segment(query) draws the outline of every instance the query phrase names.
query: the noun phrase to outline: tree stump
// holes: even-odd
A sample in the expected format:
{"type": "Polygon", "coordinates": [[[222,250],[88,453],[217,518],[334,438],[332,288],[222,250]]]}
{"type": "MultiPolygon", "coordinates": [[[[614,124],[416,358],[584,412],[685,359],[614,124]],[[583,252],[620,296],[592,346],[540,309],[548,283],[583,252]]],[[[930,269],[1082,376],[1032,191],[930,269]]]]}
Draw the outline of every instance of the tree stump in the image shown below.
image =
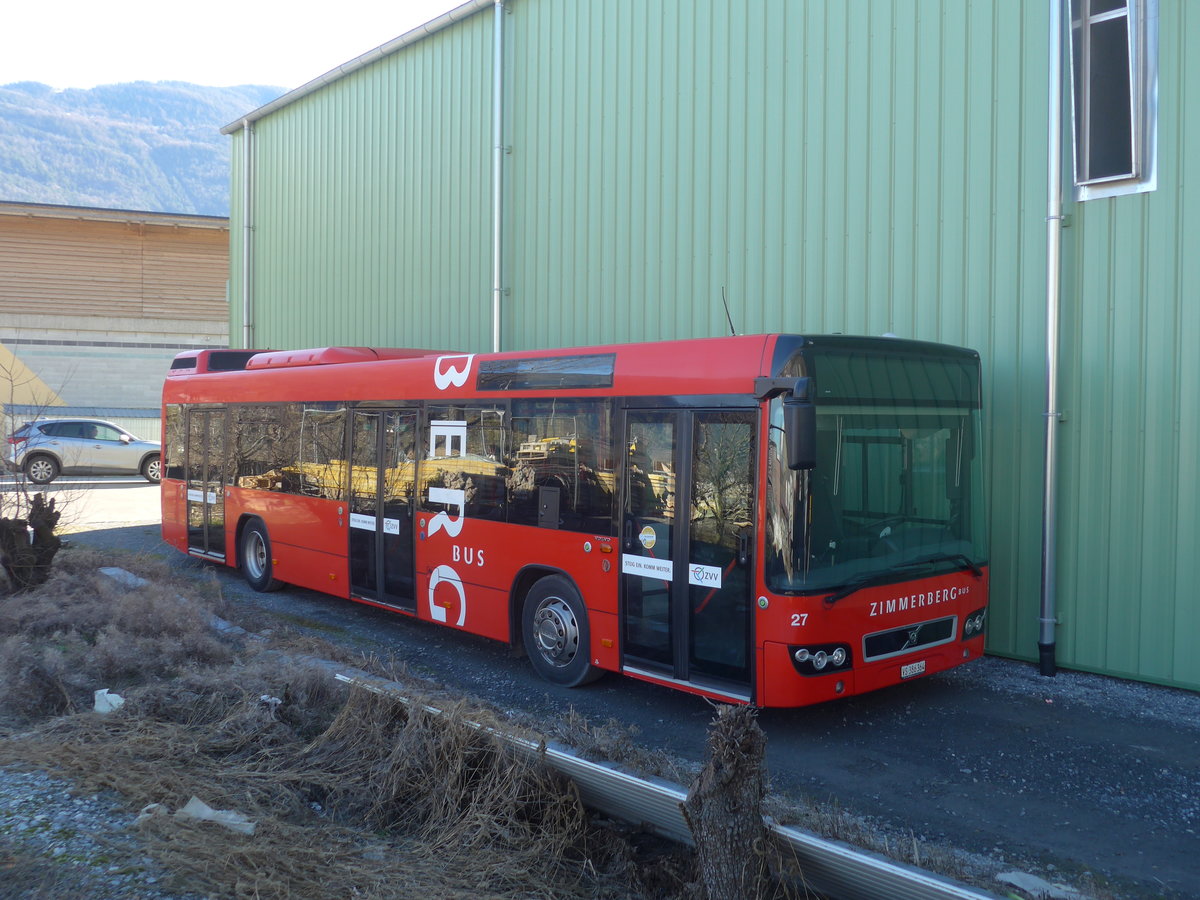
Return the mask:
{"type": "Polygon", "coordinates": [[[766,787],[764,764],[766,737],[757,723],[755,710],[745,706],[721,706],[710,729],[708,741],[709,759],[693,784],[682,807],[695,841],[701,884],[709,900],[741,900],[766,894],[769,870],[765,853],[766,837],[762,808],[766,787]]]}
{"type": "Polygon", "coordinates": [[[19,592],[41,584],[48,579],[53,558],[61,546],[61,539],[54,533],[61,515],[55,508],[55,500],[46,501],[44,493],[38,493],[33,498],[27,519],[0,519],[0,561],[7,576],[12,591],[19,592]]]}

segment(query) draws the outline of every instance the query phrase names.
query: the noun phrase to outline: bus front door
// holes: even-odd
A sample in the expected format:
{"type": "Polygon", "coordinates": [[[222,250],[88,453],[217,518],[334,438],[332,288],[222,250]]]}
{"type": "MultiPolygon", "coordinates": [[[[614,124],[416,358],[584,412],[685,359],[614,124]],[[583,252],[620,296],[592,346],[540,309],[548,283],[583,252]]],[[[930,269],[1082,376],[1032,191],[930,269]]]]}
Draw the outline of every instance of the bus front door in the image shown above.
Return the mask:
{"type": "Polygon", "coordinates": [[[187,528],[189,552],[217,559],[225,559],[225,524],[224,513],[226,409],[193,409],[188,410],[187,437],[185,452],[187,492],[187,528]]]}
{"type": "Polygon", "coordinates": [[[741,410],[629,410],[626,415],[625,436],[628,455],[624,471],[622,531],[622,641],[624,669],[699,686],[738,699],[750,699],[752,664],[752,535],[757,411],[741,410]]]}
{"type": "Polygon", "coordinates": [[[413,543],[413,517],[416,411],[355,409],[353,415],[352,430],[349,550],[351,592],[353,596],[410,612],[415,610],[413,543]]]}

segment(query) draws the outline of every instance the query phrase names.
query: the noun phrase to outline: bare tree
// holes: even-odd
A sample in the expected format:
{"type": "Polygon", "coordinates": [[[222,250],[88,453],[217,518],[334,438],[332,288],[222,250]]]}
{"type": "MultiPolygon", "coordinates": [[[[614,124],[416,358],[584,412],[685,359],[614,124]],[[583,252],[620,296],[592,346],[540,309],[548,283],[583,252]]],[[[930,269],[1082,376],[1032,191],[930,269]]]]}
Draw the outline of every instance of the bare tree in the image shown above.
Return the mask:
{"type": "MultiPolygon", "coordinates": [[[[5,479],[0,485],[0,565],[8,581],[8,590],[23,590],[46,581],[54,557],[61,545],[61,540],[55,533],[63,516],[64,496],[60,490],[51,500],[42,492],[32,493],[22,473],[13,471],[12,481],[5,479]]],[[[20,418],[26,421],[36,420],[51,410],[50,399],[52,394],[30,370],[14,358],[0,355],[0,400],[2,435],[6,442],[0,445],[6,452],[5,461],[12,448],[6,440],[20,424],[11,412],[16,405],[30,411],[20,418]]]]}

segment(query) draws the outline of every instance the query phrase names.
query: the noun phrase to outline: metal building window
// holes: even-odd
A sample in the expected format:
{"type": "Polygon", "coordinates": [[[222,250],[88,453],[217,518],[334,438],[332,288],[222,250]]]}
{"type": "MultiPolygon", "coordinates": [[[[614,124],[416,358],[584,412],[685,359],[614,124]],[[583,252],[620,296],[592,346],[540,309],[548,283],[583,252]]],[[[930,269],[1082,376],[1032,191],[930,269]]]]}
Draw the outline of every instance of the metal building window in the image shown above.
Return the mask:
{"type": "Polygon", "coordinates": [[[1070,0],[1073,107],[1074,166],[1078,200],[1151,190],[1156,186],[1157,8],[1159,0],[1070,0]]]}

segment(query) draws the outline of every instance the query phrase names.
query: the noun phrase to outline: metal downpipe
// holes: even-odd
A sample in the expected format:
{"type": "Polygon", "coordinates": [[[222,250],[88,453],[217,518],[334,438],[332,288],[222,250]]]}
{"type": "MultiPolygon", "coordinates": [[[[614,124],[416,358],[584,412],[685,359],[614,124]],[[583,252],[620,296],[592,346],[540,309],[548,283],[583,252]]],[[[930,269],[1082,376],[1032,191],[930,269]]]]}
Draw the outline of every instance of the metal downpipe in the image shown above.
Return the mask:
{"type": "Polygon", "coordinates": [[[1042,572],[1038,646],[1040,674],[1052,677],[1056,672],[1056,627],[1057,623],[1056,576],[1057,429],[1062,417],[1057,407],[1058,389],[1058,360],[1061,268],[1063,107],[1063,0],[1052,0],[1049,4],[1048,167],[1046,321],[1046,393],[1042,541],[1042,572]]]}
{"type": "Polygon", "coordinates": [[[503,139],[503,80],[504,58],[503,25],[505,8],[504,0],[496,0],[494,5],[492,127],[493,135],[492,188],[492,351],[499,352],[501,348],[501,303],[503,291],[502,275],[503,225],[503,159],[505,151],[503,139]]]}
{"type": "Polygon", "coordinates": [[[252,212],[253,151],[254,129],[253,124],[247,119],[242,122],[244,135],[242,167],[243,171],[242,221],[243,227],[242,260],[242,347],[247,350],[253,346],[253,331],[251,314],[252,254],[252,235],[253,231],[252,212]]]}

